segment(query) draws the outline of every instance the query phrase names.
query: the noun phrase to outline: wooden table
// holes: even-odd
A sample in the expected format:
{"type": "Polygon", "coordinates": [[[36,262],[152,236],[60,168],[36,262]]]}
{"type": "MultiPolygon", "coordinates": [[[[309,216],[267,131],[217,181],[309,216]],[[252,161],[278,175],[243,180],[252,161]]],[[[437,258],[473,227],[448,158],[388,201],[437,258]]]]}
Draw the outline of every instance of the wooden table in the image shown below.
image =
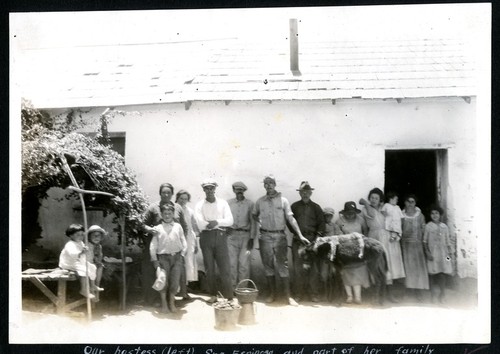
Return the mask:
{"type": "Polygon", "coordinates": [[[68,304],[66,302],[66,297],[67,281],[74,281],[78,279],[76,273],[71,271],[65,270],[59,268],[51,269],[35,269],[31,268],[22,272],[22,281],[29,281],[35,285],[43,294],[55,304],[57,314],[62,314],[86,303],[86,299],[85,297],[68,304]],[[43,282],[48,281],[58,281],[57,295],[52,292],[43,282]]]}

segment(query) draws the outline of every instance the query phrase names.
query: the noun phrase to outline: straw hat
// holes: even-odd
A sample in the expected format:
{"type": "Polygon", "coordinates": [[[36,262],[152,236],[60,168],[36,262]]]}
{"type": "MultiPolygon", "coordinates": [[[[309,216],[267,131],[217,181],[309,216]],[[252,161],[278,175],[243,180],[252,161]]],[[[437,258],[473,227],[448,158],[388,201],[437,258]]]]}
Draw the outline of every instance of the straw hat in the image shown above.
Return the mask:
{"type": "Polygon", "coordinates": [[[99,232],[103,235],[101,236],[106,236],[107,234],[107,233],[104,229],[97,225],[93,225],[88,229],[87,234],[88,235],[89,235],[93,232],[99,232]]]}

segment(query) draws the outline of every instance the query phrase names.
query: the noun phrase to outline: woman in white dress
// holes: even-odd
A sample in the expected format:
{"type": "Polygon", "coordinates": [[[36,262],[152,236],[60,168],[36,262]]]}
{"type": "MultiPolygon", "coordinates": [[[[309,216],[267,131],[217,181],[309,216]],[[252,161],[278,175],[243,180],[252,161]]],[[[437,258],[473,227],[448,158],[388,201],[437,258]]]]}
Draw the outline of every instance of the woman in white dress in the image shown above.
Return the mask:
{"type": "Polygon", "coordinates": [[[190,193],[185,190],[180,190],[176,195],[176,202],[182,207],[186,223],[188,227],[188,230],[186,235],[187,247],[186,255],[184,260],[186,273],[186,283],[198,281],[198,269],[197,254],[199,249],[198,238],[199,233],[197,225],[194,218],[193,210],[189,207],[187,205],[191,198],[190,193]]]}
{"type": "MultiPolygon", "coordinates": [[[[392,285],[394,279],[405,278],[405,273],[401,249],[400,242],[398,239],[392,239],[390,232],[385,229],[385,216],[382,214],[381,209],[383,204],[384,196],[383,192],[378,188],[374,188],[369,192],[368,200],[362,199],[358,202],[365,207],[362,210],[362,214],[369,229],[368,236],[381,242],[384,246],[387,256],[388,267],[389,271],[386,284],[388,285],[392,285]]],[[[388,299],[393,302],[398,302],[394,296],[392,286],[388,286],[388,299]]]]}

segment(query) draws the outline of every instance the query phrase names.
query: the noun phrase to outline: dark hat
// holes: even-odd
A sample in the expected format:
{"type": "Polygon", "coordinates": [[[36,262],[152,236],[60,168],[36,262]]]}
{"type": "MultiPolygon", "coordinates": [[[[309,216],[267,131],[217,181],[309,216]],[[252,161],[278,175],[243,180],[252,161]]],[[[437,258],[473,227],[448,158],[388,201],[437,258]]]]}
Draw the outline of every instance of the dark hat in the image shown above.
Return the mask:
{"type": "Polygon", "coordinates": [[[357,209],[356,204],[354,201],[349,201],[344,204],[344,209],[338,212],[341,214],[343,214],[347,212],[351,212],[353,211],[360,214],[361,210],[357,209]]]}
{"type": "Polygon", "coordinates": [[[240,181],[236,181],[238,182],[233,183],[232,187],[233,189],[237,188],[241,188],[246,191],[247,190],[247,186],[242,182],[240,181]]]}
{"type": "Polygon", "coordinates": [[[315,189],[311,187],[308,181],[303,181],[303,183],[302,181],[298,190],[297,188],[297,191],[308,190],[313,190],[315,189]]]}

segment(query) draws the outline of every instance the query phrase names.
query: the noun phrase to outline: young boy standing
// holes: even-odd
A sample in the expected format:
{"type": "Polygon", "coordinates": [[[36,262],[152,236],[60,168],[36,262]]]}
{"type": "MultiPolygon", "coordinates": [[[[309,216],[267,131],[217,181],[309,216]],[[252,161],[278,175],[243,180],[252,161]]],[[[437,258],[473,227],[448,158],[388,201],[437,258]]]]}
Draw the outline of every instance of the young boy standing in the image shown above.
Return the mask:
{"type": "Polygon", "coordinates": [[[162,219],[162,223],[154,227],[154,235],[151,241],[150,248],[151,259],[155,269],[162,268],[166,274],[166,286],[160,291],[161,301],[161,313],[177,312],[175,305],[175,295],[179,287],[179,283],[183,264],[182,259],[187,249],[187,245],[181,225],[173,221],[174,217],[175,209],[172,205],[164,204],[160,208],[162,219]],[[167,304],[167,291],[168,293],[168,307],[167,304]]]}

